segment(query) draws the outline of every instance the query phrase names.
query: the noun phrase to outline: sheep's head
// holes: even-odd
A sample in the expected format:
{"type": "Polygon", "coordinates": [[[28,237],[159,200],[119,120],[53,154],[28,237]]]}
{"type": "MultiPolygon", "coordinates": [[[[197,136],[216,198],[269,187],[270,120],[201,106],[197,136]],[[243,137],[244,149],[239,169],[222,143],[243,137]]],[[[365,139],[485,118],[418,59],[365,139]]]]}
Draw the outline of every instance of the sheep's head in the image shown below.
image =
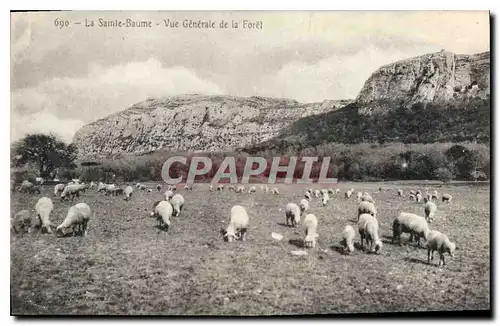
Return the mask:
{"type": "Polygon", "coordinates": [[[450,256],[454,258],[454,253],[456,249],[456,247],[455,243],[451,242],[450,241],[446,249],[446,250],[450,255],[450,256]]]}
{"type": "Polygon", "coordinates": [[[377,240],[376,242],[375,240],[375,253],[380,254],[381,250],[383,246],[383,245],[381,240],[377,240]]]}

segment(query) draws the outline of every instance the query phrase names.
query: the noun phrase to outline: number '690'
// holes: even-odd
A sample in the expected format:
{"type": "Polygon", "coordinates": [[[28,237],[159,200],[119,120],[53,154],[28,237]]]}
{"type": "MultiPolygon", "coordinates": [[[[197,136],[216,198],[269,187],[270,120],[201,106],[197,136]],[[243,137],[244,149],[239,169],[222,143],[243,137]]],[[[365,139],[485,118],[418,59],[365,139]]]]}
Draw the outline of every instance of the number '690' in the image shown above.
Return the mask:
{"type": "Polygon", "coordinates": [[[68,20],[64,20],[57,18],[54,21],[54,26],[59,27],[61,29],[65,27],[67,27],[69,26],[69,22],[68,20]]]}

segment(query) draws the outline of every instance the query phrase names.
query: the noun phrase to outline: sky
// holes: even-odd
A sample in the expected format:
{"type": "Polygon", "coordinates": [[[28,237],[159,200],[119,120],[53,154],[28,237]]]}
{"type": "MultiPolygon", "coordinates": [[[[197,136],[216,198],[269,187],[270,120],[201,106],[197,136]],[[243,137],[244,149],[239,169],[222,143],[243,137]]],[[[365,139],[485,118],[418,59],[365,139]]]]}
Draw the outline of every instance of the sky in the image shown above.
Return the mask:
{"type": "Polygon", "coordinates": [[[302,102],[320,102],[327,99],[354,99],[371,73],[383,65],[396,61],[444,49],[459,54],[473,54],[490,50],[489,13],[485,11],[397,12],[336,12],[332,11],[314,12],[303,11],[289,12],[139,12],[86,12],[11,13],[11,141],[16,141],[28,133],[39,132],[52,132],[69,143],[75,132],[85,124],[127,108],[149,97],[170,96],[189,93],[214,95],[286,97],[302,102]],[[98,25],[98,18],[110,20],[152,21],[153,28],[85,27],[85,21],[98,25]],[[234,21],[239,23],[239,28],[216,29],[182,28],[183,20],[227,22],[230,27],[234,21]],[[262,29],[247,29],[242,26],[243,20],[262,23],[262,29]],[[180,22],[178,28],[164,28],[163,19],[180,22]],[[55,26],[60,21],[68,21],[70,26],[55,26]]]}

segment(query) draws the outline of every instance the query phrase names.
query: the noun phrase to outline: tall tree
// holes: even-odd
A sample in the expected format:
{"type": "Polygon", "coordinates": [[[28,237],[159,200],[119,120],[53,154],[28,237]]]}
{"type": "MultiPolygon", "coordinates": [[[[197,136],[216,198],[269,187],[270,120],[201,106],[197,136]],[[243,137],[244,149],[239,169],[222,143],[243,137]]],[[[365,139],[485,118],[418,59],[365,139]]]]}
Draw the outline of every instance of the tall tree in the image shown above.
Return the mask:
{"type": "Polygon", "coordinates": [[[76,158],[77,150],[75,145],[71,144],[67,145],[62,141],[58,140],[53,134],[29,134],[15,144],[12,149],[13,155],[10,156],[14,160],[13,164],[16,166],[22,166],[26,164],[31,164],[39,168],[40,176],[44,178],[49,178],[51,173],[58,168],[71,168],[75,166],[74,162],[76,158]]]}

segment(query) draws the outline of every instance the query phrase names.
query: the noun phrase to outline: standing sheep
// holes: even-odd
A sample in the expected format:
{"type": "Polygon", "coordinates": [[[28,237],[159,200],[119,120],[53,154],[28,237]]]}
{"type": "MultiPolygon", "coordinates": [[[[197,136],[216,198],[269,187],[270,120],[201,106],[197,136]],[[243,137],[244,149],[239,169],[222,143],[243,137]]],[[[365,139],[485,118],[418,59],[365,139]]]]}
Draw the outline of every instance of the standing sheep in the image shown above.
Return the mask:
{"type": "Polygon", "coordinates": [[[314,196],[317,198],[319,198],[321,194],[320,190],[316,189],[314,191],[314,196]]]}
{"type": "Polygon", "coordinates": [[[302,213],[308,210],[309,208],[309,201],[306,199],[302,199],[299,204],[299,209],[300,207],[301,213],[302,213]]]}
{"type": "Polygon", "coordinates": [[[39,226],[41,229],[42,233],[46,232],[52,234],[51,224],[50,219],[50,215],[53,209],[53,204],[51,199],[47,197],[41,197],[37,202],[35,206],[35,211],[37,216],[39,220],[39,226]]]}
{"type": "Polygon", "coordinates": [[[351,197],[352,193],[351,189],[350,191],[349,189],[345,194],[345,198],[348,199],[351,197]]]}
{"type": "Polygon", "coordinates": [[[249,223],[249,219],[245,208],[238,205],[232,207],[230,214],[230,219],[229,224],[226,230],[222,230],[224,241],[231,242],[235,239],[240,239],[245,242],[246,236],[249,223]]]}
{"type": "Polygon", "coordinates": [[[438,266],[442,263],[445,267],[445,259],[444,254],[447,253],[453,258],[456,247],[455,243],[451,242],[446,235],[436,230],[433,230],[428,233],[427,237],[427,241],[426,243],[428,251],[428,264],[430,264],[434,257],[434,251],[438,251],[440,258],[438,266]]]}
{"type": "Polygon", "coordinates": [[[436,210],[437,212],[437,207],[435,203],[431,201],[427,201],[424,206],[424,208],[425,218],[428,223],[431,223],[433,220],[435,216],[436,210]]]}
{"type": "Polygon", "coordinates": [[[322,198],[322,205],[325,206],[326,206],[330,198],[329,197],[327,192],[324,192],[322,198]]]}
{"type": "Polygon", "coordinates": [[[73,201],[75,197],[79,198],[80,197],[80,193],[82,190],[83,185],[77,184],[72,184],[66,186],[61,194],[61,200],[69,199],[68,198],[68,197],[73,201]]]}
{"type": "Polygon", "coordinates": [[[211,184],[209,184],[209,191],[212,192],[213,190],[213,185],[211,184]]]}
{"type": "Polygon", "coordinates": [[[362,196],[363,196],[361,192],[357,192],[357,199],[360,200],[361,200],[362,196]]]}
{"type": "Polygon", "coordinates": [[[344,253],[352,253],[354,250],[354,245],[355,231],[353,227],[350,225],[346,225],[342,233],[342,237],[341,244],[342,245],[344,249],[344,253]]]}
{"type": "Polygon", "coordinates": [[[438,192],[435,190],[434,190],[431,196],[431,199],[434,200],[438,200],[438,192]]]}
{"type": "Polygon", "coordinates": [[[152,214],[153,217],[156,216],[156,218],[159,223],[158,228],[165,228],[168,230],[170,227],[171,222],[170,219],[172,217],[173,209],[172,205],[167,201],[160,201],[160,202],[154,204],[154,210],[152,214]]]}
{"type": "Polygon", "coordinates": [[[255,193],[256,192],[256,188],[257,187],[253,186],[249,188],[248,193],[255,193]]]}
{"type": "Polygon", "coordinates": [[[331,188],[328,189],[328,194],[330,195],[334,195],[335,193],[333,189],[331,188]]]}
{"type": "Polygon", "coordinates": [[[130,200],[133,192],[133,187],[129,186],[128,185],[125,189],[125,200],[128,201],[130,200]]]}
{"type": "Polygon", "coordinates": [[[39,187],[34,185],[34,184],[27,180],[24,180],[21,185],[19,189],[19,192],[24,193],[28,193],[32,194],[36,192],[36,193],[40,194],[41,192],[39,187]]]}
{"type": "Polygon", "coordinates": [[[393,220],[393,233],[392,244],[398,239],[401,245],[401,233],[410,233],[410,243],[415,236],[418,246],[421,247],[420,240],[421,236],[425,241],[427,238],[427,233],[430,231],[427,223],[424,217],[415,214],[403,212],[393,220]]]}
{"type": "Polygon", "coordinates": [[[401,196],[399,197],[403,196],[403,190],[399,189],[398,190],[398,196],[401,196]]]}
{"type": "Polygon", "coordinates": [[[286,223],[287,227],[289,225],[289,221],[291,221],[291,223],[292,227],[296,227],[300,221],[301,210],[300,209],[298,205],[294,203],[288,203],[286,207],[286,223]]]}
{"type": "Polygon", "coordinates": [[[236,191],[238,193],[243,193],[245,189],[245,187],[243,186],[237,186],[236,191]]]}
{"type": "Polygon", "coordinates": [[[73,237],[78,231],[82,236],[87,236],[87,226],[90,219],[92,213],[90,208],[87,204],[82,202],[75,205],[70,208],[65,219],[56,229],[56,235],[61,236],[65,235],[64,229],[72,227],[72,233],[73,237]]]}
{"type": "Polygon", "coordinates": [[[379,254],[382,247],[382,242],[379,237],[379,229],[378,220],[373,216],[369,214],[360,214],[358,224],[358,229],[361,239],[361,245],[363,248],[363,240],[366,239],[366,244],[370,252],[373,252],[373,247],[375,244],[375,252],[379,254]]]}
{"type": "Polygon", "coordinates": [[[416,202],[418,203],[422,200],[422,196],[421,193],[417,193],[416,196],[416,202]]]}
{"type": "Polygon", "coordinates": [[[279,195],[279,191],[277,187],[275,187],[271,189],[271,194],[274,194],[279,195]]]}
{"type": "Polygon", "coordinates": [[[375,205],[372,203],[367,201],[363,201],[359,204],[358,209],[358,222],[359,220],[359,216],[363,214],[368,214],[373,216],[376,217],[377,213],[377,211],[375,205]]]}
{"type": "Polygon", "coordinates": [[[184,205],[184,200],[183,196],[179,194],[175,194],[170,201],[171,204],[173,209],[173,216],[175,216],[175,217],[179,216],[184,205]]]}
{"type": "Polygon", "coordinates": [[[445,202],[450,203],[452,199],[452,196],[449,194],[443,194],[442,198],[442,202],[445,202]]]}
{"type": "Polygon", "coordinates": [[[157,191],[160,192],[161,192],[162,187],[159,183],[156,187],[157,191]]]}
{"type": "Polygon", "coordinates": [[[308,191],[305,192],[305,197],[307,200],[311,200],[311,193],[308,191]]]}
{"type": "Polygon", "coordinates": [[[54,186],[54,196],[60,195],[58,194],[62,192],[63,192],[65,187],[67,186],[65,184],[59,183],[54,186]]]}
{"type": "Polygon", "coordinates": [[[165,200],[170,201],[174,195],[174,194],[171,190],[167,190],[164,194],[165,198],[165,200]]]}
{"type": "Polygon", "coordinates": [[[305,234],[306,236],[303,241],[304,245],[304,247],[307,247],[314,248],[316,244],[316,239],[318,238],[317,229],[317,219],[315,215],[313,214],[307,214],[305,218],[304,217],[303,225],[306,229],[305,234]]]}
{"type": "Polygon", "coordinates": [[[374,204],[375,202],[371,196],[367,193],[366,193],[361,196],[361,201],[364,201],[369,202],[374,204]]]}
{"type": "Polygon", "coordinates": [[[223,191],[224,187],[224,185],[222,184],[219,185],[218,184],[216,190],[219,191],[223,191]]]}
{"type": "Polygon", "coordinates": [[[340,189],[338,188],[336,188],[335,191],[336,194],[340,193],[340,189]]]}

